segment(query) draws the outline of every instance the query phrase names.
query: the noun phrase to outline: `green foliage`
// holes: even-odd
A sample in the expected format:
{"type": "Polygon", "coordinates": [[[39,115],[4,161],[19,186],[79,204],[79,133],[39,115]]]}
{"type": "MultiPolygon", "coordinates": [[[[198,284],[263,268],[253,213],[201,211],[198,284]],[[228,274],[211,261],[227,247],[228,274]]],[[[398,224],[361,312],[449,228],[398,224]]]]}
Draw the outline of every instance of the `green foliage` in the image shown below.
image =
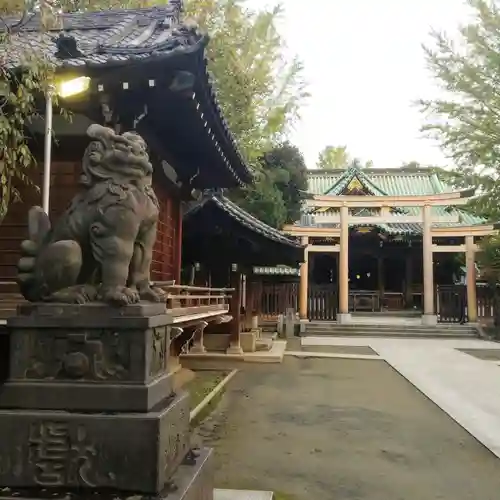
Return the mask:
{"type": "Polygon", "coordinates": [[[296,220],[300,212],[300,190],[305,189],[307,184],[304,161],[299,151],[287,143],[282,144],[294,123],[299,117],[300,106],[308,96],[302,76],[302,66],[297,59],[288,62],[284,55],[284,42],[276,27],[282,13],[281,6],[254,11],[246,9],[242,0],[189,0],[186,4],[186,16],[193,19],[211,38],[207,51],[209,66],[224,114],[244,156],[255,171],[256,179],[255,184],[231,194],[232,198],[253,215],[274,227],[281,227],[284,223],[296,220]]]}
{"type": "MultiPolygon", "coordinates": [[[[300,107],[307,95],[302,75],[302,64],[296,59],[289,61],[284,56],[284,42],[277,29],[277,24],[282,14],[281,6],[253,11],[246,8],[243,0],[187,0],[186,5],[186,21],[191,19],[212,37],[207,52],[209,66],[224,114],[244,156],[256,173],[255,185],[233,194],[252,214],[277,227],[298,217],[299,193],[307,181],[300,165],[303,160],[297,150],[288,145],[288,153],[291,167],[278,167],[263,160],[266,154],[282,143],[293,124],[299,117],[300,107]]],[[[58,11],[105,10],[111,8],[134,8],[165,4],[169,0],[62,0],[50,2],[39,0],[37,5],[42,6],[43,18],[53,23],[57,21],[58,11]]],[[[22,0],[7,0],[7,12],[19,12],[25,7],[22,0]]],[[[35,110],[31,109],[24,117],[24,121],[35,110]]]]}
{"type": "Polygon", "coordinates": [[[478,253],[478,261],[483,274],[490,283],[493,284],[500,282],[500,235],[491,235],[481,240],[480,245],[482,251],[478,253]]]}
{"type": "Polygon", "coordinates": [[[338,169],[342,169],[347,168],[351,161],[350,155],[348,154],[346,146],[326,146],[319,154],[317,166],[318,168],[328,170],[338,169]]]}
{"type": "Polygon", "coordinates": [[[428,121],[424,129],[432,137],[438,140],[457,168],[444,174],[447,181],[460,188],[475,187],[481,195],[474,203],[475,212],[490,219],[500,220],[500,81],[497,76],[500,60],[500,11],[495,1],[487,0],[468,0],[474,14],[473,22],[459,29],[457,41],[441,33],[433,32],[434,46],[425,48],[428,66],[445,92],[445,98],[419,101],[422,109],[427,115],[428,121]]]}
{"type": "Polygon", "coordinates": [[[299,220],[303,198],[308,186],[307,175],[307,168],[302,154],[297,148],[288,142],[286,142],[280,146],[273,148],[270,152],[265,154],[261,161],[263,170],[270,173],[275,186],[281,193],[286,207],[286,212],[285,223],[292,223],[299,220]]]}
{"type": "Polygon", "coordinates": [[[347,150],[347,146],[326,146],[319,154],[317,165],[317,168],[327,170],[344,169],[353,166],[360,168],[372,168],[374,163],[370,160],[363,164],[358,158],[351,157],[347,150]]]}
{"type": "Polygon", "coordinates": [[[186,4],[186,16],[193,19],[211,38],[207,51],[210,70],[214,77],[214,83],[226,119],[246,159],[255,166],[261,156],[284,138],[299,115],[299,107],[307,96],[302,76],[302,65],[296,58],[289,63],[284,56],[284,41],[276,29],[283,9],[279,5],[271,9],[266,8],[256,12],[245,9],[243,0],[188,0],[186,4]]]}
{"type": "Polygon", "coordinates": [[[238,192],[234,193],[232,197],[242,208],[270,226],[278,228],[282,227],[285,223],[287,216],[287,209],[283,197],[282,192],[274,187],[272,174],[267,172],[258,172],[254,185],[245,188],[238,192]]]}
{"type": "MultiPolygon", "coordinates": [[[[21,183],[30,184],[29,170],[35,163],[33,156],[29,148],[26,127],[30,120],[37,115],[36,99],[48,89],[53,77],[53,69],[49,63],[38,55],[27,52],[22,55],[22,70],[13,72],[0,63],[0,222],[6,214],[10,203],[19,199],[19,192],[17,188],[21,183]]],[[[12,32],[0,33],[0,44],[8,48],[11,43],[12,32]]]]}
{"type": "Polygon", "coordinates": [[[300,211],[304,194],[307,189],[307,168],[303,157],[299,150],[287,141],[262,156],[256,182],[253,186],[246,187],[235,195],[239,205],[256,217],[274,227],[281,228],[283,224],[296,222],[300,217],[300,211]]]}

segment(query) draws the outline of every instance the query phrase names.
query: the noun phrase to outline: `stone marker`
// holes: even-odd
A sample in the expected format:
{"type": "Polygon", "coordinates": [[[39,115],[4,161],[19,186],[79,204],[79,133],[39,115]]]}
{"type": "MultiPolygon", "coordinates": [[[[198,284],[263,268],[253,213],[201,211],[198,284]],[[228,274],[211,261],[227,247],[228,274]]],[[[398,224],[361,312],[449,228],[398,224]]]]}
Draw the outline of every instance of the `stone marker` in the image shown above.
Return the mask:
{"type": "Polygon", "coordinates": [[[137,232],[137,227],[155,227],[155,198],[151,188],[151,171],[140,137],[131,134],[120,136],[103,127],[90,131],[93,139],[86,152],[87,174],[92,171],[97,175],[74,200],[63,221],[72,221],[66,229],[60,223],[52,230],[47,217],[37,209],[31,211],[30,240],[23,243],[25,254],[19,263],[22,292],[31,303],[19,307],[16,315],[8,320],[9,356],[7,373],[0,382],[0,499],[46,499],[155,498],[167,500],[213,500],[213,470],[211,449],[195,450],[190,444],[189,397],[187,393],[174,394],[168,364],[171,318],[165,307],[163,292],[150,287],[149,272],[154,233],[137,232]],[[137,226],[127,228],[114,219],[122,210],[137,226]],[[144,201],[140,208],[130,204],[130,196],[144,201]],[[83,226],[89,231],[89,242],[83,239],[83,226]],[[93,266],[93,273],[86,275],[83,270],[93,266]],[[132,179],[136,181],[127,187],[125,179],[132,179]],[[79,267],[79,272],[71,271],[73,265],[79,267]],[[149,206],[144,197],[154,202],[149,206]]]}
{"type": "Polygon", "coordinates": [[[285,337],[288,338],[293,338],[295,329],[296,317],[295,310],[292,308],[287,308],[286,312],[285,321],[285,337]]]}

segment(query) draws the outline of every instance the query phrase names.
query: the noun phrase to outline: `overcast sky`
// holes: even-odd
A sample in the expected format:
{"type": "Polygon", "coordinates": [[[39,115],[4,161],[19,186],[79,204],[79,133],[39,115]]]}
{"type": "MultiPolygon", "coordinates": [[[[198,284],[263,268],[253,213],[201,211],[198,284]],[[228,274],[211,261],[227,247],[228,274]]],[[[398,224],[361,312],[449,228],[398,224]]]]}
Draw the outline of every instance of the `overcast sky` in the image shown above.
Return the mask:
{"type": "MultiPolygon", "coordinates": [[[[284,0],[285,15],[283,19],[281,29],[290,50],[302,59],[311,96],[292,138],[304,154],[309,168],[314,167],[320,150],[327,145],[346,145],[351,154],[364,160],[373,160],[375,167],[394,167],[413,160],[426,164],[448,164],[438,147],[419,132],[423,117],[412,103],[418,98],[438,95],[437,87],[427,70],[421,45],[429,41],[430,27],[453,33],[459,25],[465,22],[470,12],[463,0],[284,0]]],[[[271,0],[247,0],[248,7],[259,7],[278,3],[271,0]]]]}

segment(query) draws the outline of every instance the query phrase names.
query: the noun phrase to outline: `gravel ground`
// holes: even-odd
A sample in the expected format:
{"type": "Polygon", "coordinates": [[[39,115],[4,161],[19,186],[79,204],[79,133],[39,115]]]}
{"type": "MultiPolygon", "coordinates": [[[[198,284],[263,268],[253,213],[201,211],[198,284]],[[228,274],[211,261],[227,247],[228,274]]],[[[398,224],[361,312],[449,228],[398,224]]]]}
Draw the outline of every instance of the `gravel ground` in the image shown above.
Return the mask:
{"type": "Polygon", "coordinates": [[[500,496],[500,461],[382,360],[298,359],[287,357],[283,364],[253,366],[237,374],[230,384],[217,409],[197,430],[198,437],[216,450],[216,486],[223,488],[274,490],[284,494],[280,498],[294,500],[498,500],[500,496]]]}

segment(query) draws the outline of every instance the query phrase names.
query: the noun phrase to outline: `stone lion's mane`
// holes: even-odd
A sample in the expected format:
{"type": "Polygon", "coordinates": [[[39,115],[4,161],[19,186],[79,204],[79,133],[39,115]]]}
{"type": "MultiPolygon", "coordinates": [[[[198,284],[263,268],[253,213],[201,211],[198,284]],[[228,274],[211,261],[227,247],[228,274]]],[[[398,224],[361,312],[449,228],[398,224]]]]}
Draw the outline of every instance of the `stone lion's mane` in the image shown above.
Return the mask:
{"type": "Polygon", "coordinates": [[[152,167],[147,154],[146,142],[135,132],[127,132],[122,135],[118,135],[111,129],[94,123],[87,129],[87,135],[92,139],[85,150],[82,162],[82,174],[80,180],[81,184],[88,187],[105,180],[123,181],[130,177],[131,170],[126,165],[136,166],[144,172],[144,177],[152,173],[152,167]],[[123,172],[108,168],[112,164],[124,165],[123,172]]]}

